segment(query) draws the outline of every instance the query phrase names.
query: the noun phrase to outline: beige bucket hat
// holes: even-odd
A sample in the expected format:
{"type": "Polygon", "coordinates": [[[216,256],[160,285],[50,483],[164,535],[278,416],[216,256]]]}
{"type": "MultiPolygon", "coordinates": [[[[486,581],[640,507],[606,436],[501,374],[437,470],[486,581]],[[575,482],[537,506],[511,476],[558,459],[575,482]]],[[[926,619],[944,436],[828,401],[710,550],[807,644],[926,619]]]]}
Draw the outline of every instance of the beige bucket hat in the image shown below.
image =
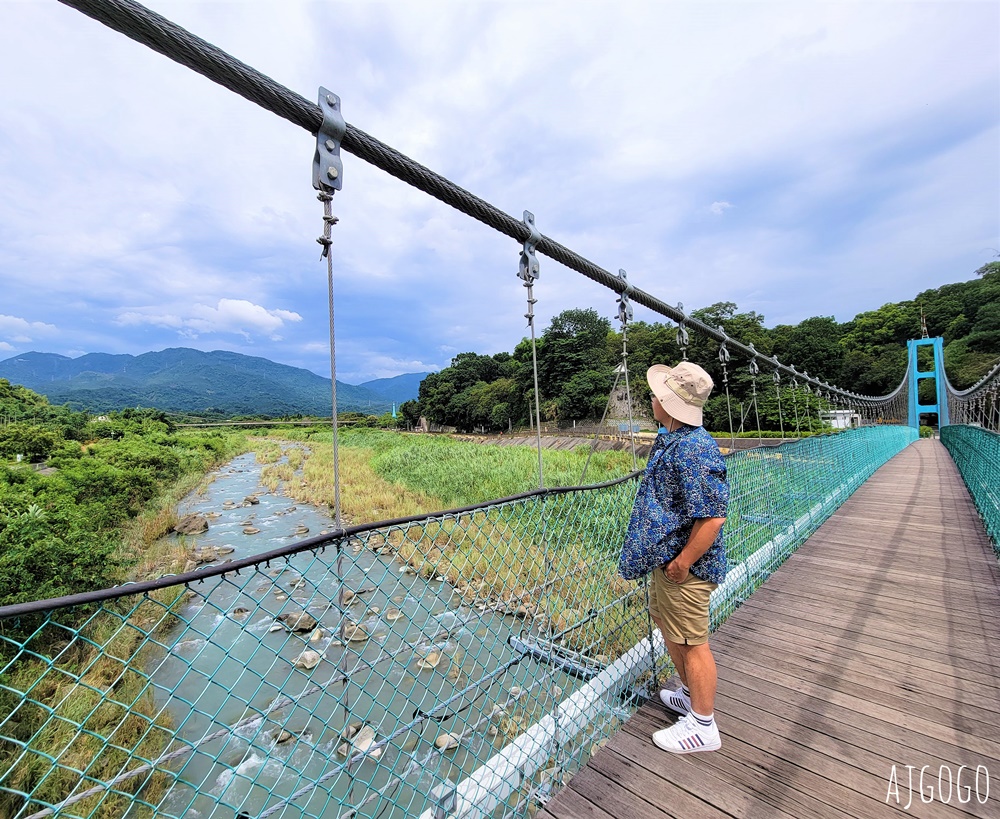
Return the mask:
{"type": "Polygon", "coordinates": [[[687,361],[683,361],[673,368],[663,365],[653,365],[647,372],[647,381],[654,395],[669,415],[681,422],[693,426],[701,426],[703,421],[703,407],[713,388],[713,381],[707,372],[696,364],[687,361]]]}

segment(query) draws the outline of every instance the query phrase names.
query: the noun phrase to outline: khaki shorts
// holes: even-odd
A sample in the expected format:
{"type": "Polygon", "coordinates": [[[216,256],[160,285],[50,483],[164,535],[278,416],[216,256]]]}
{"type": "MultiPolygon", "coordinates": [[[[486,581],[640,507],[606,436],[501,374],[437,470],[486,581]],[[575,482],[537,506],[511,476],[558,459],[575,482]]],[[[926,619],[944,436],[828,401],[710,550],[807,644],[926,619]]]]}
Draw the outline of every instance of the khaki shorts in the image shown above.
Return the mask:
{"type": "Polygon", "coordinates": [[[690,573],[683,583],[678,584],[669,579],[661,566],[651,572],[651,581],[649,585],[650,609],[652,616],[660,621],[665,629],[663,637],[671,642],[684,645],[699,645],[707,642],[709,633],[709,597],[718,584],[706,581],[690,573]]]}

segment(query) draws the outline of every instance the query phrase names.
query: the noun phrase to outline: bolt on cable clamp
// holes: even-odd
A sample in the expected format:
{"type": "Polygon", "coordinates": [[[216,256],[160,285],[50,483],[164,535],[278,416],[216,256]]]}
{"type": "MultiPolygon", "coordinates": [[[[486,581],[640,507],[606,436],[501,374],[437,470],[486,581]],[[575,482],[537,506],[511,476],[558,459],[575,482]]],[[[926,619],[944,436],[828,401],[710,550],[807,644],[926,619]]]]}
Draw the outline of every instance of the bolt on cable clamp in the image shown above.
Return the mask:
{"type": "Polygon", "coordinates": [[[331,193],[342,189],[343,164],[340,154],[341,144],[347,129],[347,125],[341,113],[341,100],[337,95],[320,86],[319,93],[319,104],[323,117],[322,123],[317,133],[317,144],[313,167],[313,188],[324,192],[331,193]]]}

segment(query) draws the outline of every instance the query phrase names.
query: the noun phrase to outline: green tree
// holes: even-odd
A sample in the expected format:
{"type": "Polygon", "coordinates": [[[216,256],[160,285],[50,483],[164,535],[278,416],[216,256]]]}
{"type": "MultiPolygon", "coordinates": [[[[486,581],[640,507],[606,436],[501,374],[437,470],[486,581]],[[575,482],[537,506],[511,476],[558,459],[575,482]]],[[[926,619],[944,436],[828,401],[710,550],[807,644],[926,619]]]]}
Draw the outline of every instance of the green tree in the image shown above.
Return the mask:
{"type": "Polygon", "coordinates": [[[56,446],[58,439],[56,433],[32,423],[15,422],[0,428],[0,456],[10,459],[20,455],[31,461],[43,460],[56,446]]]}
{"type": "Polygon", "coordinates": [[[835,384],[840,382],[844,353],[840,343],[842,328],[831,315],[830,317],[810,317],[794,326],[780,326],[775,328],[772,334],[774,341],[772,349],[780,361],[792,363],[801,371],[807,371],[811,374],[835,384]]]}
{"type": "Polygon", "coordinates": [[[550,400],[558,399],[567,383],[574,377],[586,372],[608,372],[615,366],[608,357],[607,340],[611,323],[592,309],[572,309],[564,311],[553,318],[551,324],[543,333],[538,346],[539,386],[542,396],[550,400]]]}
{"type": "Polygon", "coordinates": [[[418,426],[420,419],[420,405],[418,400],[410,400],[402,403],[398,409],[398,413],[402,419],[412,427],[418,426]]]}
{"type": "Polygon", "coordinates": [[[604,372],[589,370],[575,374],[566,383],[556,401],[558,417],[565,420],[576,420],[600,418],[606,408],[608,397],[613,381],[613,375],[610,369],[604,372]]]}

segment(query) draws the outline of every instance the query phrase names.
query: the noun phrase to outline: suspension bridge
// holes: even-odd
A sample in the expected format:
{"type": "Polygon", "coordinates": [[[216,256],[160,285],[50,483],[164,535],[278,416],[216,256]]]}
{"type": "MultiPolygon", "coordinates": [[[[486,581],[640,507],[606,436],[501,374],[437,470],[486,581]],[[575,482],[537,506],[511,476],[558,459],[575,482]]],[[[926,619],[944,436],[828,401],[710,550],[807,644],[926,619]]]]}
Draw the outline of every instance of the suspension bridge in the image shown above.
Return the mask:
{"type": "MultiPolygon", "coordinates": [[[[175,576],[0,609],[0,815],[25,819],[48,817],[419,817],[875,816],[901,811],[921,816],[996,815],[1000,772],[1000,676],[997,664],[1000,510],[1000,366],[966,391],[948,385],[939,338],[913,341],[907,375],[893,394],[869,397],[826,383],[702,323],[539,233],[529,212],[518,221],[342,120],[339,97],[321,88],[317,106],[129,0],[65,0],[71,5],[317,135],[314,182],[324,206],[322,246],[329,266],[332,252],[332,199],[343,179],[342,148],[517,240],[531,332],[540,253],[613,290],[625,339],[634,301],[677,323],[681,350],[690,331],[717,341],[720,362],[788,381],[807,413],[837,405],[854,421],[851,429],[728,454],[732,495],[726,531],[731,570],[712,598],[712,625],[720,670],[719,717],[724,747],[713,754],[674,758],[655,749],[648,736],[668,718],[655,702],[673,669],[647,613],[645,585],[624,582],[615,569],[639,474],[592,486],[546,487],[539,452],[539,489],[480,505],[359,526],[338,526],[333,531],[267,552],[175,576]],[[918,440],[918,426],[927,415],[938,418],[941,439],[918,440]],[[935,381],[933,402],[922,403],[921,381],[935,381]],[[916,352],[932,347],[930,370],[916,352]]],[[[333,330],[333,271],[328,265],[333,330]]]]}

